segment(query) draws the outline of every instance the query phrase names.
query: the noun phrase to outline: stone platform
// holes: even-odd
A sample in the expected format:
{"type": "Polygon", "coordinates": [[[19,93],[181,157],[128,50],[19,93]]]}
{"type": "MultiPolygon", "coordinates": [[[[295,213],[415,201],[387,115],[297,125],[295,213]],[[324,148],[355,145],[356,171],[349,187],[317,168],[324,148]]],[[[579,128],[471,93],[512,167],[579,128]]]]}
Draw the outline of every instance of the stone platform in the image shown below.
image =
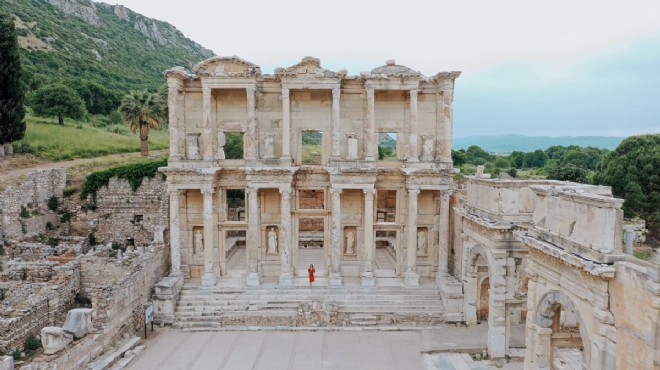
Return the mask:
{"type": "MultiPolygon", "coordinates": [[[[378,279],[375,287],[362,287],[358,279],[346,281],[341,288],[328,287],[327,278],[320,278],[311,289],[308,285],[295,285],[291,287],[281,287],[275,282],[266,281],[259,287],[244,287],[232,286],[232,280],[228,279],[212,288],[201,288],[199,281],[192,280],[185,283],[176,307],[174,327],[190,330],[214,330],[236,326],[281,327],[313,328],[318,327],[388,327],[392,328],[433,327],[443,322],[443,308],[439,293],[433,280],[425,280],[416,288],[405,287],[393,279],[378,279]]],[[[300,284],[298,277],[295,284],[300,284]]]]}

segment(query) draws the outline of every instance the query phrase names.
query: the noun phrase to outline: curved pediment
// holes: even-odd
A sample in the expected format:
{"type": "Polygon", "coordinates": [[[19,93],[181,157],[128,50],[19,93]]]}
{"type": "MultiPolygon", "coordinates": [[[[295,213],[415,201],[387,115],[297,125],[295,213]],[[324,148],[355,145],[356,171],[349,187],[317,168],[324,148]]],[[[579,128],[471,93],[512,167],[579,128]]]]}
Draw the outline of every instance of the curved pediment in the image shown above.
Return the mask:
{"type": "Polygon", "coordinates": [[[244,60],[236,56],[228,56],[224,57],[218,56],[213,57],[203,61],[193,67],[193,72],[199,76],[236,77],[248,77],[261,75],[260,67],[254,64],[244,60]]]}
{"type": "Polygon", "coordinates": [[[405,66],[396,64],[395,60],[392,59],[387,61],[385,65],[375,68],[371,72],[371,76],[378,75],[388,77],[416,77],[420,78],[422,77],[421,73],[410,68],[405,66]]]}
{"type": "Polygon", "coordinates": [[[331,71],[321,67],[319,58],[307,56],[302,59],[299,63],[287,68],[277,68],[275,71],[275,76],[286,77],[322,78],[342,78],[348,73],[344,70],[337,72],[331,71]]]}

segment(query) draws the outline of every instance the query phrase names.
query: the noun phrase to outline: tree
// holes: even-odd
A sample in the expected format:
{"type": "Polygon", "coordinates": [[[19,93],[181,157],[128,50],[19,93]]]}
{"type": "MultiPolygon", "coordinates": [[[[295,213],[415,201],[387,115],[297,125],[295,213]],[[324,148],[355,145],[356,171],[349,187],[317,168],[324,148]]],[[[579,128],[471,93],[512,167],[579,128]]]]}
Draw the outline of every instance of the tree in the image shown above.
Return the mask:
{"type": "Polygon", "coordinates": [[[135,134],[139,132],[141,143],[141,152],[142,156],[148,156],[148,137],[150,128],[158,128],[159,122],[162,118],[163,110],[163,104],[156,94],[145,91],[132,91],[124,97],[118,110],[122,115],[124,119],[130,126],[131,131],[135,134]]]}
{"type": "Polygon", "coordinates": [[[598,171],[594,179],[596,183],[612,186],[613,195],[626,199],[623,205],[624,213],[626,217],[638,216],[645,220],[648,231],[647,240],[653,244],[657,244],[660,240],[660,134],[633,136],[626,139],[613,151],[608,153],[598,167],[598,171]]]}
{"type": "Polygon", "coordinates": [[[65,84],[75,90],[83,100],[87,111],[92,114],[102,114],[106,115],[117,108],[120,104],[121,96],[117,92],[113,91],[98,83],[80,78],[66,80],[65,84]]]}
{"type": "Polygon", "coordinates": [[[523,164],[525,153],[524,153],[520,151],[513,151],[510,156],[510,165],[515,168],[519,169],[523,167],[523,164]]]}
{"type": "Polygon", "coordinates": [[[19,52],[20,48],[17,39],[13,18],[10,14],[0,14],[0,145],[22,139],[24,135],[26,127],[24,120],[25,113],[24,102],[24,89],[21,83],[22,70],[19,52]]]}
{"type": "Polygon", "coordinates": [[[82,119],[87,113],[84,103],[75,90],[63,84],[56,83],[42,87],[34,93],[30,99],[30,104],[35,115],[45,117],[50,117],[57,116],[59,125],[64,125],[64,117],[75,119],[82,119]]]}
{"type": "Polygon", "coordinates": [[[587,183],[588,181],[587,171],[583,168],[570,164],[566,165],[557,165],[548,167],[548,174],[547,178],[550,179],[565,181],[570,181],[582,183],[587,183]]]}
{"type": "Polygon", "coordinates": [[[539,168],[544,167],[546,163],[548,158],[546,154],[543,150],[538,149],[533,152],[529,152],[525,153],[523,160],[523,166],[526,168],[539,168]]]}

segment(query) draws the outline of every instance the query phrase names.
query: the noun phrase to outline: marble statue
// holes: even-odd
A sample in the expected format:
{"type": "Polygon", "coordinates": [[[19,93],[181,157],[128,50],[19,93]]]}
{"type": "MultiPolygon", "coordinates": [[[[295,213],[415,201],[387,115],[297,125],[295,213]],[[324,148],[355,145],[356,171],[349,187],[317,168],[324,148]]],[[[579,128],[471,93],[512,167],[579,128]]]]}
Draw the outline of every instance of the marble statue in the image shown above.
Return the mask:
{"type": "Polygon", "coordinates": [[[264,146],[264,158],[274,158],[274,138],[275,134],[267,134],[265,139],[264,146]]]}
{"type": "Polygon", "coordinates": [[[357,138],[355,134],[348,134],[348,154],[347,159],[351,160],[355,160],[358,159],[358,143],[357,138]]]}
{"type": "Polygon", "coordinates": [[[271,227],[268,232],[267,237],[267,254],[277,254],[277,235],[274,227],[271,227]]]}
{"type": "Polygon", "coordinates": [[[422,135],[422,155],[421,159],[424,161],[432,161],[433,159],[433,137],[430,135],[422,135]]]}
{"type": "Polygon", "coordinates": [[[198,134],[191,134],[187,136],[187,145],[188,159],[200,159],[199,146],[198,138],[198,134]]]}
{"type": "Polygon", "coordinates": [[[217,159],[224,160],[225,156],[224,147],[226,143],[225,133],[222,131],[218,131],[217,134],[217,142],[218,146],[217,155],[217,159]]]}
{"type": "Polygon", "coordinates": [[[355,254],[355,239],[353,231],[349,230],[346,234],[346,255],[351,255],[355,254]]]}
{"type": "Polygon", "coordinates": [[[427,253],[427,243],[426,232],[423,230],[419,230],[417,233],[417,253],[422,255],[426,255],[427,253]]]}
{"type": "Polygon", "coordinates": [[[196,229],[194,233],[194,238],[195,254],[203,253],[204,250],[204,246],[203,235],[200,229],[196,229]]]}

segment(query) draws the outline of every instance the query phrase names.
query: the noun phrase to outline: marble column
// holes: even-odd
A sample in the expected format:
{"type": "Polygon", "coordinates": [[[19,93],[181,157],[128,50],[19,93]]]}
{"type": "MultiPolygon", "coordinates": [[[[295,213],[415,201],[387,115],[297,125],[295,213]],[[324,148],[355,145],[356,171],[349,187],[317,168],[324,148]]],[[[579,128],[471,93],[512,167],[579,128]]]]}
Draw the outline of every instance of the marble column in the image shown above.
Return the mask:
{"type": "Polygon", "coordinates": [[[340,87],[336,87],[332,89],[332,97],[333,101],[332,106],[332,157],[334,159],[340,159],[341,155],[340,136],[340,97],[341,91],[340,87]]]}
{"type": "Polygon", "coordinates": [[[416,271],[417,257],[417,228],[418,206],[418,197],[420,190],[418,189],[409,189],[408,192],[409,197],[408,212],[407,235],[407,255],[405,275],[405,285],[410,286],[415,286],[419,285],[419,276],[416,271]]]}
{"type": "Polygon", "coordinates": [[[450,214],[449,216],[450,204],[450,193],[447,191],[441,191],[441,195],[439,198],[439,219],[438,232],[439,230],[438,239],[438,272],[436,278],[438,282],[440,281],[449,274],[449,261],[450,255],[449,232],[450,214]]]}
{"type": "Polygon", "coordinates": [[[170,78],[168,81],[168,110],[170,148],[170,153],[169,158],[173,160],[178,160],[182,158],[179,152],[179,131],[180,127],[179,116],[180,118],[179,111],[185,108],[179,105],[180,97],[182,85],[180,80],[170,78]]]}
{"type": "Polygon", "coordinates": [[[258,156],[258,130],[256,122],[256,90],[255,86],[249,86],[246,88],[247,98],[247,124],[245,137],[246,159],[256,159],[258,156]]]}
{"type": "Polygon", "coordinates": [[[418,130],[417,126],[418,104],[418,90],[413,88],[410,92],[410,112],[409,141],[408,162],[418,162],[418,130]]]}
{"type": "Polygon", "coordinates": [[[291,129],[290,106],[290,90],[287,88],[282,88],[282,136],[281,143],[282,153],[281,157],[286,161],[291,161],[291,152],[290,148],[291,136],[291,129]]]}
{"type": "Polygon", "coordinates": [[[212,101],[212,92],[211,88],[207,86],[203,86],[202,90],[203,92],[203,123],[202,146],[201,154],[203,159],[206,161],[213,161],[213,139],[214,135],[212,135],[213,128],[212,115],[212,109],[211,105],[212,101]]]}
{"type": "Polygon", "coordinates": [[[442,144],[438,146],[438,154],[436,158],[438,160],[442,159],[447,160],[451,160],[451,148],[452,138],[453,122],[452,99],[453,91],[449,90],[443,90],[439,97],[438,108],[442,122],[443,133],[442,138],[442,144]]]}
{"type": "Polygon", "coordinates": [[[374,156],[376,152],[375,143],[376,140],[375,135],[375,103],[374,88],[366,88],[367,102],[367,124],[365,134],[365,141],[364,145],[365,149],[365,160],[372,161],[376,158],[374,156]]]}
{"type": "Polygon", "coordinates": [[[291,189],[280,189],[281,213],[279,244],[279,249],[281,265],[280,284],[282,286],[292,286],[292,274],[293,268],[292,263],[291,226],[291,189]]]}
{"type": "Polygon", "coordinates": [[[171,265],[170,276],[181,276],[181,262],[180,239],[180,208],[179,189],[169,189],[170,223],[170,253],[171,265]]]}
{"type": "Polygon", "coordinates": [[[246,241],[247,283],[248,286],[260,286],[260,281],[258,271],[258,255],[260,243],[260,227],[258,201],[258,188],[247,188],[246,190],[248,197],[248,227],[246,241]]]}
{"type": "Polygon", "coordinates": [[[330,190],[332,198],[332,236],[330,254],[330,259],[331,263],[329,275],[329,285],[334,286],[342,286],[342,281],[340,269],[340,261],[342,253],[342,246],[343,236],[341,222],[341,195],[342,189],[331,188],[330,190]]]}
{"type": "Polygon", "coordinates": [[[375,252],[373,221],[374,217],[374,197],[376,193],[376,189],[364,189],[363,191],[365,196],[364,209],[364,220],[363,224],[364,232],[364,265],[362,275],[362,286],[375,286],[375,280],[373,270],[373,264],[375,252]]]}
{"type": "Polygon", "coordinates": [[[202,287],[210,287],[217,284],[217,278],[214,267],[214,253],[215,245],[214,241],[216,232],[214,212],[214,204],[213,199],[214,189],[202,189],[201,191],[203,198],[203,226],[204,248],[204,274],[202,278],[202,287]]]}

